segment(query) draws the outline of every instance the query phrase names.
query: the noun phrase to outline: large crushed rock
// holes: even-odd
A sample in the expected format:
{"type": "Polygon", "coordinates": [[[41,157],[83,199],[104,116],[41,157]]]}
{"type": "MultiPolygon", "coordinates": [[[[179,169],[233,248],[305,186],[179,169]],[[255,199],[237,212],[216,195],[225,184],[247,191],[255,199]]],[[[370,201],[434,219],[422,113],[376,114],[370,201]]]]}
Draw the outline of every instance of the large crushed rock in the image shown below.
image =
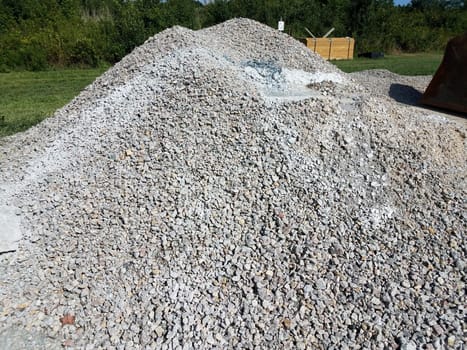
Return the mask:
{"type": "Polygon", "coordinates": [[[465,124],[450,121],[434,113],[403,105],[363,84],[364,78],[343,74],[286,35],[247,19],[237,19],[197,32],[178,27],[157,34],[97,80],[67,106],[30,131],[2,140],[0,162],[0,204],[20,207],[25,233],[17,253],[0,256],[0,335],[8,346],[88,348],[148,349],[165,348],[318,348],[353,349],[382,348],[424,349],[462,348],[466,341],[466,157],[465,124]]]}

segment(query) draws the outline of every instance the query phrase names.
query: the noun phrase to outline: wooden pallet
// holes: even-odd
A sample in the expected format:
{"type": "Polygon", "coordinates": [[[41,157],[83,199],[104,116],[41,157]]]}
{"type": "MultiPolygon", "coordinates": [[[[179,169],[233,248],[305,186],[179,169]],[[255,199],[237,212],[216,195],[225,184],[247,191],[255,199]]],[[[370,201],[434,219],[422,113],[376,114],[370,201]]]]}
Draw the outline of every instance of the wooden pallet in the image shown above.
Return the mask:
{"type": "Polygon", "coordinates": [[[339,59],[353,59],[355,42],[354,38],[345,37],[347,38],[306,38],[306,45],[309,49],[318,54],[324,58],[328,60],[339,59]]]}

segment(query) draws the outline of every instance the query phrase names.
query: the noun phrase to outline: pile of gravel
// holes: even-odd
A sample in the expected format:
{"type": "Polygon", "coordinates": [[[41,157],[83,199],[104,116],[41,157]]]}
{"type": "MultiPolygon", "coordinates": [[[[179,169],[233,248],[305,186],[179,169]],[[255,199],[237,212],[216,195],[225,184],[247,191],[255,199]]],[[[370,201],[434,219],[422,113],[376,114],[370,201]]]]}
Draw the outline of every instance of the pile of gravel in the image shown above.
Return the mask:
{"type": "Polygon", "coordinates": [[[16,253],[0,255],[0,348],[115,348],[119,349],[200,348],[379,348],[429,349],[464,348],[466,341],[466,130],[465,124],[449,120],[435,113],[399,103],[366,83],[377,81],[341,72],[286,35],[251,20],[237,19],[197,32],[175,26],[153,37],[89,86],[75,100],[35,128],[0,141],[0,203],[20,210],[24,235],[16,253]]]}

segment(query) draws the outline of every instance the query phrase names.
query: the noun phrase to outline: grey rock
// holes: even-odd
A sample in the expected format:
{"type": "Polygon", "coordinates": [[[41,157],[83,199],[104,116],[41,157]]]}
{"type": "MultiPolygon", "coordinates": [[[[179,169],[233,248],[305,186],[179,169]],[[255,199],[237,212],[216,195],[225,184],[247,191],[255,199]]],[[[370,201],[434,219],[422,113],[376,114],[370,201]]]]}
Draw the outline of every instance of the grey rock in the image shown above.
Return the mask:
{"type": "Polygon", "coordinates": [[[22,238],[22,234],[20,226],[21,221],[18,212],[18,208],[12,206],[0,205],[0,253],[10,252],[15,251],[18,247],[19,242],[22,238]]]}

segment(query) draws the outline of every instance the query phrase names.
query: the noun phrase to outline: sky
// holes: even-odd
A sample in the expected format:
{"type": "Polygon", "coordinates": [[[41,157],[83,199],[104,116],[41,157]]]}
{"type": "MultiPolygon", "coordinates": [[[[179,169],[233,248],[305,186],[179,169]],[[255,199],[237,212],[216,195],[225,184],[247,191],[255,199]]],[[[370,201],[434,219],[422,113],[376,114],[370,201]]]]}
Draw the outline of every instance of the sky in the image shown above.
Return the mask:
{"type": "Polygon", "coordinates": [[[394,4],[397,5],[408,5],[406,4],[410,3],[410,0],[394,0],[394,4]]]}

